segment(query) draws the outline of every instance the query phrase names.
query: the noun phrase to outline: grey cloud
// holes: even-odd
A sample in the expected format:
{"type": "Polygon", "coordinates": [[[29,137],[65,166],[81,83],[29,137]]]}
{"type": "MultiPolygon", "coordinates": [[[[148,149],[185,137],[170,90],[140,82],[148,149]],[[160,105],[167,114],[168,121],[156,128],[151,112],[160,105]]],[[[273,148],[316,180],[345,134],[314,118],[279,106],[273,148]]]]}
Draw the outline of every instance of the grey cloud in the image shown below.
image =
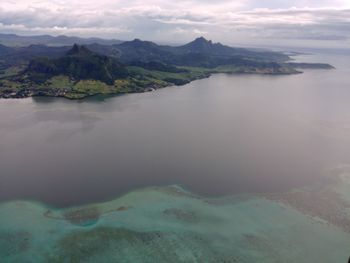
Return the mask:
{"type": "MultiPolygon", "coordinates": [[[[350,9],[322,8],[285,8],[290,1],[282,1],[279,9],[251,9],[243,12],[247,7],[258,7],[263,5],[253,0],[240,1],[241,5],[240,10],[234,1],[214,1],[208,0],[199,2],[199,0],[171,2],[153,0],[147,4],[137,0],[117,2],[122,4],[117,5],[115,1],[101,0],[105,7],[92,9],[95,1],[85,1],[86,7],[78,2],[72,2],[73,6],[78,8],[68,8],[68,2],[64,0],[51,1],[49,6],[44,0],[33,4],[28,0],[19,0],[27,3],[17,8],[7,4],[0,6],[0,32],[27,34],[60,34],[107,37],[126,39],[137,37],[151,40],[164,41],[171,39],[179,41],[186,41],[201,34],[219,41],[231,42],[237,38],[254,42],[258,39],[308,39],[320,41],[346,41],[350,39],[350,9]]],[[[276,7],[276,1],[266,0],[264,6],[271,7],[276,7]]],[[[298,6],[313,1],[297,1],[298,6]]],[[[323,0],[323,5],[328,5],[332,2],[323,0]]]]}

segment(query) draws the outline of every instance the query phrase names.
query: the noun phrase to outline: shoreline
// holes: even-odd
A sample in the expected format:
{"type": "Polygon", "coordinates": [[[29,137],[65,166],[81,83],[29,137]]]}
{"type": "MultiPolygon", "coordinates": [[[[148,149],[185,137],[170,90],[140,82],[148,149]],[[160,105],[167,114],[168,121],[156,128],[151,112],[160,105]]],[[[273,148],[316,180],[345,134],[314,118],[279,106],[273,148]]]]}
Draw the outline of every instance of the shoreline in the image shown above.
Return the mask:
{"type": "Polygon", "coordinates": [[[325,63],[310,63],[289,61],[282,64],[277,68],[273,67],[257,68],[259,67],[238,67],[231,65],[225,65],[214,68],[206,68],[184,67],[186,74],[159,71],[155,70],[148,70],[138,67],[129,67],[130,77],[123,79],[117,79],[112,86],[94,79],[77,80],[65,75],[59,75],[51,77],[47,83],[40,84],[16,79],[21,75],[16,75],[11,78],[0,78],[4,82],[0,82],[0,99],[18,99],[34,97],[49,97],[53,98],[57,97],[72,100],[81,100],[89,97],[101,95],[112,95],[110,96],[138,93],[152,92],[152,91],[171,86],[182,86],[190,83],[196,80],[208,78],[213,75],[222,73],[234,75],[236,74],[282,76],[299,74],[303,74],[305,69],[312,69],[327,70],[336,69],[332,65],[325,63]]]}
{"type": "Polygon", "coordinates": [[[188,84],[194,81],[209,78],[213,75],[217,74],[240,75],[238,74],[251,75],[259,75],[282,76],[286,76],[299,74],[303,74],[303,71],[299,71],[288,73],[278,73],[268,72],[264,73],[248,72],[218,72],[214,71],[207,74],[202,77],[193,78],[186,80],[181,81],[181,83],[168,83],[167,85],[154,87],[156,85],[151,85],[139,91],[121,92],[117,92],[103,93],[103,92],[91,94],[81,93],[74,93],[78,97],[72,97],[66,96],[67,91],[57,89],[55,94],[45,94],[42,90],[36,91],[31,90],[30,88],[26,90],[22,90],[16,93],[15,92],[9,93],[0,93],[0,99],[22,99],[34,97],[62,98],[70,100],[82,100],[87,98],[96,96],[101,95],[109,95],[113,96],[120,95],[132,94],[143,93],[151,92],[156,90],[174,86],[183,86],[188,84]]]}

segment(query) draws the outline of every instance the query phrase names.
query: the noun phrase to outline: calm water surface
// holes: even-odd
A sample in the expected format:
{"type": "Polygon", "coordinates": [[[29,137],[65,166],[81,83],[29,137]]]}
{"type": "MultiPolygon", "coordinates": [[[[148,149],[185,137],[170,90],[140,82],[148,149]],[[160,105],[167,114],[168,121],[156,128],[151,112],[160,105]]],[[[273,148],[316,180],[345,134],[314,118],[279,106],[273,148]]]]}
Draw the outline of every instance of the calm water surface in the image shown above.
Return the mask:
{"type": "Polygon", "coordinates": [[[121,96],[107,99],[94,98],[82,101],[71,101],[63,99],[38,98],[19,100],[0,100],[0,202],[15,199],[29,199],[38,200],[57,206],[68,206],[111,199],[136,188],[157,185],[179,184],[190,190],[203,195],[223,195],[235,193],[281,191],[319,181],[335,167],[350,163],[350,52],[330,52],[326,54],[300,56],[298,60],[329,62],[338,68],[332,71],[308,70],[304,74],[288,76],[230,75],[220,74],[179,87],[170,87],[150,93],[121,96]]]}

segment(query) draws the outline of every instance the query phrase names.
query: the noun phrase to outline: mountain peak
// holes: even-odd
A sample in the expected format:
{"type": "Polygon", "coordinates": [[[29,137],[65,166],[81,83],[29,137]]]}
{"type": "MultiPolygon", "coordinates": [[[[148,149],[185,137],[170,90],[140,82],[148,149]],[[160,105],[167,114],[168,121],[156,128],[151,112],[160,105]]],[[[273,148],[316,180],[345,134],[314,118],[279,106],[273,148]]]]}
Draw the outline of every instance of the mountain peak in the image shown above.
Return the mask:
{"type": "Polygon", "coordinates": [[[193,41],[189,43],[186,45],[184,46],[190,46],[196,48],[198,48],[209,47],[213,45],[213,42],[211,40],[207,40],[207,39],[203,37],[199,37],[197,38],[193,41]]]}
{"type": "Polygon", "coordinates": [[[89,49],[82,45],[74,44],[72,48],[72,49],[69,50],[69,51],[65,54],[69,56],[84,55],[91,55],[93,52],[89,50],[89,49]]]}
{"type": "Polygon", "coordinates": [[[149,41],[145,41],[137,38],[131,41],[127,41],[122,43],[117,46],[122,47],[130,47],[130,46],[134,48],[152,48],[157,47],[157,44],[154,43],[149,41]]]}
{"type": "Polygon", "coordinates": [[[197,38],[191,42],[181,47],[184,48],[191,52],[202,53],[204,52],[205,53],[212,49],[215,45],[211,40],[208,40],[203,37],[199,37],[197,38]]]}
{"type": "Polygon", "coordinates": [[[202,36],[197,38],[192,42],[202,43],[206,43],[210,44],[213,42],[210,40],[208,40],[202,36]]]}

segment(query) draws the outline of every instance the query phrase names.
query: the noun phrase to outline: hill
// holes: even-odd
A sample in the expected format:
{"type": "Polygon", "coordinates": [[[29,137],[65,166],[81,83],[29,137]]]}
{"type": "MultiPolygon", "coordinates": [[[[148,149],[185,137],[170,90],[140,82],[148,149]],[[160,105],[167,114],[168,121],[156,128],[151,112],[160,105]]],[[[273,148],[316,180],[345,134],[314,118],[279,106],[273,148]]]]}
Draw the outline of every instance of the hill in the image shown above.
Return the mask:
{"type": "Polygon", "coordinates": [[[35,82],[43,82],[56,75],[66,75],[76,80],[89,79],[99,80],[107,84],[113,84],[116,79],[126,77],[127,75],[127,71],[123,65],[113,58],[97,54],[83,46],[80,46],[75,44],[72,49],[68,51],[65,55],[57,59],[41,58],[34,59],[30,62],[26,72],[31,80],[35,82]]]}

